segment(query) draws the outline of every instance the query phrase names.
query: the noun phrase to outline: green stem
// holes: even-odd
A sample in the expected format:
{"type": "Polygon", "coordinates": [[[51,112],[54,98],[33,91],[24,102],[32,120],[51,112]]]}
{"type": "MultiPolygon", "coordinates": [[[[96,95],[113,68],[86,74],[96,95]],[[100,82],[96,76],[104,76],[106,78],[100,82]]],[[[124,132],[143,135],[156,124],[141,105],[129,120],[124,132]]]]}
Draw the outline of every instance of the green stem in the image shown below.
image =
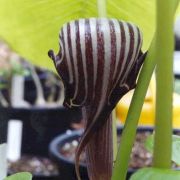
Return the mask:
{"type": "Polygon", "coordinates": [[[113,138],[113,161],[115,162],[117,154],[117,121],[115,108],[112,113],[112,122],[113,120],[112,124],[113,138]]]}
{"type": "Polygon", "coordinates": [[[98,17],[106,17],[107,13],[106,12],[106,0],[97,0],[98,13],[98,17]]]}
{"type": "MultiPolygon", "coordinates": [[[[119,149],[116,162],[114,167],[112,179],[115,180],[125,180],[128,167],[128,163],[130,158],[130,155],[133,144],[135,138],[136,130],[141,111],[148,86],[154,69],[156,64],[155,57],[155,55],[154,57],[156,47],[155,46],[155,35],[154,38],[149,49],[149,51],[146,58],[138,80],[136,89],[135,90],[129,110],[121,139],[121,146],[119,149]]],[[[176,10],[178,3],[179,0],[175,0],[174,7],[174,11],[176,10]]]]}
{"type": "Polygon", "coordinates": [[[138,80],[136,89],[134,93],[128,113],[127,117],[123,131],[121,139],[121,143],[117,156],[117,160],[114,167],[112,179],[115,180],[125,180],[128,167],[128,163],[130,158],[130,155],[134,140],[138,123],[138,122],[146,93],[155,65],[154,52],[154,41],[153,41],[150,48],[149,53],[148,53],[146,58],[138,80]]]}
{"type": "Polygon", "coordinates": [[[154,154],[153,163],[155,167],[162,168],[171,168],[171,162],[172,132],[172,105],[173,83],[173,59],[174,43],[173,30],[174,6],[171,0],[156,0],[157,7],[156,24],[157,29],[156,31],[157,35],[156,42],[156,51],[155,55],[157,62],[156,76],[157,84],[156,108],[155,134],[154,154]]]}
{"type": "Polygon", "coordinates": [[[173,7],[173,8],[175,12],[177,8],[180,1],[180,0],[174,0],[173,7]]]}

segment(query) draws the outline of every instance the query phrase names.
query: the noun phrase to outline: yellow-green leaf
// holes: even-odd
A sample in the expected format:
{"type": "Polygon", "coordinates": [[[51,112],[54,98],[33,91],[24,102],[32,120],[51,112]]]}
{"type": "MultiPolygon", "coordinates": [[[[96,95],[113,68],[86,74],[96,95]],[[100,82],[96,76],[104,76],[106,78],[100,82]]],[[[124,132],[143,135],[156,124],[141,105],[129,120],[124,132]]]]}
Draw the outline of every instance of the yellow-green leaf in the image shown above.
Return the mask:
{"type": "MultiPolygon", "coordinates": [[[[0,0],[0,37],[6,40],[12,47],[14,49],[24,57],[29,59],[32,62],[38,65],[49,68],[49,69],[53,69],[53,64],[47,55],[48,50],[52,48],[58,51],[58,34],[61,26],[66,22],[70,20],[79,18],[84,17],[97,17],[97,9],[96,0],[28,0],[0,0]]],[[[154,0],[107,0],[107,9],[108,17],[112,17],[129,21],[136,23],[141,29],[144,35],[144,49],[147,49],[150,43],[153,33],[155,25],[154,24],[154,15],[155,9],[154,0]]]]}

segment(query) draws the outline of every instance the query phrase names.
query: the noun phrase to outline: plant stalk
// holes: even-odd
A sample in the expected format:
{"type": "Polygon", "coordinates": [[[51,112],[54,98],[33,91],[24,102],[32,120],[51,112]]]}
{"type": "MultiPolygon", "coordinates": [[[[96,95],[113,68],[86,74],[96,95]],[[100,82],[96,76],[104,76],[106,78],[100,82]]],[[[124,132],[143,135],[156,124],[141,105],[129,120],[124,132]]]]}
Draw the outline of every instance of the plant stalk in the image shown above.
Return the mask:
{"type": "Polygon", "coordinates": [[[157,32],[155,57],[157,61],[156,75],[157,91],[156,89],[157,94],[156,99],[156,110],[155,133],[155,139],[154,150],[153,163],[154,167],[163,168],[171,168],[171,162],[172,132],[172,106],[173,84],[173,59],[174,43],[173,28],[174,10],[174,6],[171,0],[166,0],[166,2],[163,0],[157,0],[156,3],[157,8],[156,13],[157,11],[156,18],[156,28],[156,34],[157,32]]]}
{"type": "Polygon", "coordinates": [[[129,162],[131,151],[135,137],[137,125],[138,125],[138,122],[146,93],[154,68],[156,63],[154,57],[154,48],[155,50],[154,43],[154,39],[151,45],[151,46],[146,58],[140,74],[138,79],[137,86],[133,95],[131,103],[126,120],[124,128],[122,134],[120,147],[117,154],[117,159],[114,168],[113,173],[112,180],[125,180],[129,162]]]}
{"type": "MultiPolygon", "coordinates": [[[[137,86],[134,93],[128,113],[121,139],[121,146],[118,151],[117,158],[113,172],[112,180],[125,180],[128,167],[129,159],[130,159],[130,155],[133,144],[135,138],[136,130],[141,111],[146,93],[152,74],[156,64],[155,57],[155,55],[154,57],[156,46],[155,48],[156,35],[157,34],[155,34],[147,55],[138,79],[137,86]]],[[[173,6],[174,4],[174,13],[177,8],[179,0],[175,0],[173,6]]]]}
{"type": "Polygon", "coordinates": [[[112,125],[112,129],[113,137],[112,135],[113,139],[113,162],[115,162],[117,154],[117,121],[115,108],[112,113],[112,122],[113,120],[112,125]]]}
{"type": "Polygon", "coordinates": [[[106,17],[107,16],[106,9],[106,0],[97,0],[98,16],[99,17],[106,17]]]}

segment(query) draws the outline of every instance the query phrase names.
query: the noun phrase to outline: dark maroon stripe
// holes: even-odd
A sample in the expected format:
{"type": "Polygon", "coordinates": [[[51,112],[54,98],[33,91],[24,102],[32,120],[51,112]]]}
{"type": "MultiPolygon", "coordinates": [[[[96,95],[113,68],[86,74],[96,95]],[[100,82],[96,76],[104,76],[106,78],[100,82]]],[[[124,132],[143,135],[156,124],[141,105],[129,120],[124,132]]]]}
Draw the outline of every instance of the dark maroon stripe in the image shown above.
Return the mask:
{"type": "Polygon", "coordinates": [[[141,39],[142,41],[140,32],[139,28],[136,27],[138,32],[138,41],[136,53],[135,57],[137,60],[140,49],[139,46],[140,48],[141,39]]]}
{"type": "MultiPolygon", "coordinates": [[[[87,127],[92,123],[91,121],[93,120],[98,108],[99,104],[99,103],[101,100],[103,91],[102,88],[103,77],[104,69],[104,60],[105,56],[104,43],[104,38],[103,34],[101,30],[101,25],[99,21],[101,20],[97,19],[96,21],[97,25],[96,27],[97,37],[97,42],[93,42],[96,43],[97,43],[97,62],[98,60],[97,69],[97,74],[95,86],[94,93],[95,91],[94,95],[93,100],[90,101],[92,102],[90,106],[92,107],[91,114],[87,121],[87,127]]],[[[95,121],[94,124],[96,126],[97,121],[95,121]]],[[[88,134],[87,136],[91,135],[92,134],[88,134]]]]}
{"type": "MultiPolygon", "coordinates": [[[[134,38],[134,33],[133,28],[131,24],[127,23],[127,25],[129,30],[128,34],[129,32],[130,40],[130,45],[128,55],[126,60],[125,67],[124,67],[122,75],[124,76],[127,70],[128,65],[129,67],[130,61],[135,61],[131,59],[133,58],[132,57],[134,48],[135,39],[134,38]]],[[[133,67],[134,62],[132,65],[133,67]]],[[[124,80],[126,80],[125,78],[124,80]]],[[[131,71],[131,68],[130,69],[131,71]]]]}
{"type": "Polygon", "coordinates": [[[116,59],[116,34],[114,24],[112,20],[110,20],[109,23],[110,30],[111,44],[111,57],[110,61],[111,59],[110,70],[110,75],[108,81],[109,83],[108,88],[108,93],[107,91],[108,95],[111,90],[113,85],[114,85],[113,78],[113,76],[115,67],[116,59]]]}
{"type": "Polygon", "coordinates": [[[64,104],[69,106],[70,104],[70,99],[69,99],[71,92],[71,85],[69,83],[69,72],[67,71],[68,69],[67,60],[65,51],[65,47],[64,34],[63,30],[61,30],[60,39],[60,40],[62,43],[62,44],[64,51],[64,55],[62,58],[62,48],[61,46],[61,51],[57,54],[61,54],[59,56],[61,57],[58,61],[62,60],[61,61],[61,62],[57,67],[58,72],[60,75],[63,81],[65,89],[65,95],[64,104]]]}
{"type": "MultiPolygon", "coordinates": [[[[126,60],[124,59],[125,53],[126,41],[125,30],[122,22],[119,21],[119,23],[121,34],[121,46],[119,50],[120,52],[120,57],[118,61],[117,70],[116,79],[115,77],[115,82],[119,81],[118,76],[121,71],[123,67],[122,68],[123,62],[126,60]]],[[[120,78],[121,80],[121,77],[120,78]]]]}
{"type": "Polygon", "coordinates": [[[60,73],[63,80],[64,81],[69,83],[69,70],[67,73],[68,67],[67,60],[65,51],[65,47],[64,34],[63,30],[61,30],[60,41],[61,43],[62,41],[62,46],[60,42],[60,55],[61,59],[57,60],[60,61],[61,61],[59,69],[60,70],[59,74],[60,73]],[[62,49],[64,49],[64,56],[62,57],[62,49]],[[63,63],[63,67],[61,67],[62,65],[63,63]]]}
{"type": "Polygon", "coordinates": [[[97,25],[96,29],[97,33],[97,62],[98,60],[97,68],[97,74],[95,86],[95,95],[94,99],[97,101],[95,102],[98,107],[99,102],[98,104],[99,100],[100,101],[102,94],[102,84],[103,80],[104,66],[105,55],[104,44],[104,37],[103,33],[101,29],[101,22],[98,22],[101,20],[97,20],[97,25]]]}
{"type": "MultiPolygon", "coordinates": [[[[88,87],[87,92],[88,90],[87,95],[87,99],[86,101],[88,105],[89,103],[93,98],[94,86],[94,84],[93,86],[94,80],[94,70],[93,53],[91,33],[91,29],[89,19],[86,19],[85,22],[85,51],[86,59],[87,65],[86,63],[87,77],[87,81],[88,87]]],[[[92,42],[94,43],[95,43],[97,42],[92,42]]]]}
{"type": "MultiPolygon", "coordinates": [[[[97,112],[97,111],[99,104],[102,99],[102,95],[103,91],[102,86],[103,88],[103,82],[104,66],[105,55],[104,42],[104,37],[103,33],[101,29],[101,23],[99,19],[97,19],[97,24],[96,28],[97,36],[97,62],[98,60],[97,69],[97,74],[95,86],[95,90],[93,102],[92,107],[93,105],[93,112],[91,114],[90,120],[94,119],[94,117],[97,112]]],[[[98,123],[96,119],[94,124],[96,126],[95,124],[98,123]]]]}
{"type": "Polygon", "coordinates": [[[72,62],[71,66],[72,64],[73,79],[73,81],[71,85],[69,86],[71,86],[70,90],[69,94],[70,92],[70,96],[68,97],[73,98],[74,93],[75,89],[75,74],[74,63],[73,59],[72,46],[71,40],[72,36],[71,38],[71,32],[70,25],[68,22],[67,27],[67,32],[68,44],[70,59],[71,64],[72,62]]]}
{"type": "Polygon", "coordinates": [[[78,77],[77,77],[79,82],[78,83],[78,88],[77,95],[73,101],[73,103],[80,105],[81,105],[81,104],[84,99],[85,93],[85,82],[84,73],[82,56],[80,40],[80,36],[84,36],[84,34],[80,34],[79,27],[79,22],[77,19],[75,22],[76,40],[76,49],[77,55],[76,53],[77,63],[77,67],[76,67],[78,71],[78,77]]]}

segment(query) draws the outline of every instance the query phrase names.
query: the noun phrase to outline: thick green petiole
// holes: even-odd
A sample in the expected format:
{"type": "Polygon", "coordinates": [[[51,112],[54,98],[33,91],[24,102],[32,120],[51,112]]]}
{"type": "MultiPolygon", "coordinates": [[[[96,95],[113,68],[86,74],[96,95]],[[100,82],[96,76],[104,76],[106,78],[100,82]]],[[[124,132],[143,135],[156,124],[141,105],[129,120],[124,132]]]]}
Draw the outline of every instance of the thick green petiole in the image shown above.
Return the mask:
{"type": "Polygon", "coordinates": [[[113,172],[112,180],[125,180],[129,162],[131,150],[132,148],[136,132],[136,127],[137,129],[138,122],[143,104],[147,89],[153,72],[155,66],[154,51],[154,41],[153,41],[150,48],[149,53],[148,53],[146,58],[138,80],[136,89],[134,93],[128,113],[125,125],[122,134],[120,147],[118,151],[117,158],[113,172]]]}
{"type": "Polygon", "coordinates": [[[112,125],[113,139],[113,161],[115,162],[117,154],[117,121],[115,108],[112,113],[112,121],[113,119],[112,125]]]}
{"type": "Polygon", "coordinates": [[[174,41],[173,28],[174,10],[174,6],[171,0],[157,0],[156,3],[157,7],[156,24],[157,29],[156,30],[157,37],[156,40],[156,48],[155,57],[157,61],[156,75],[157,85],[156,107],[155,140],[154,149],[153,164],[155,167],[162,168],[171,168],[171,156],[172,136],[171,138],[172,132],[172,105],[173,83],[173,61],[174,41]]]}
{"type": "Polygon", "coordinates": [[[106,17],[107,13],[106,12],[106,0],[97,0],[98,13],[98,17],[106,17]]]}
{"type": "MultiPolygon", "coordinates": [[[[121,140],[121,145],[118,152],[117,158],[113,172],[112,180],[125,180],[129,162],[130,156],[131,151],[135,137],[137,125],[138,125],[138,122],[146,93],[152,74],[156,64],[155,56],[156,46],[155,44],[156,40],[156,35],[155,35],[150,47],[146,58],[137,83],[137,86],[134,93],[129,110],[124,128],[121,140]]],[[[178,5],[179,0],[175,0],[171,2],[173,7],[173,8],[174,13],[178,5]]]]}

